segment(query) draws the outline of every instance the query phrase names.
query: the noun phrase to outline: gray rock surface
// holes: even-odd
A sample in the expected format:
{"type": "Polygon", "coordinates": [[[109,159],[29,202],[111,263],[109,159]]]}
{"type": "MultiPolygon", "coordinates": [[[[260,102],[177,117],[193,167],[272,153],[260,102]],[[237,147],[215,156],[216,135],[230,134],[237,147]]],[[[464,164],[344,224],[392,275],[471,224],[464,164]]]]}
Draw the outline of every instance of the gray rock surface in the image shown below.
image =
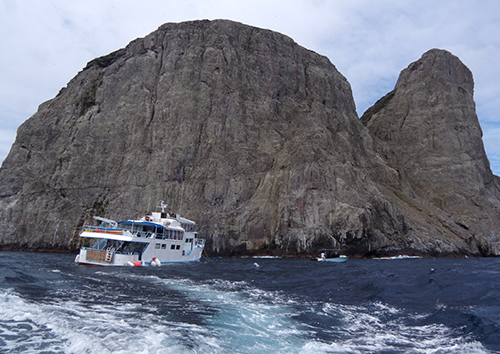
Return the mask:
{"type": "Polygon", "coordinates": [[[460,61],[445,51],[432,50],[403,72],[393,93],[370,109],[360,121],[357,116],[349,83],[325,57],[308,50],[281,34],[229,21],[218,20],[165,24],[156,31],[107,56],[92,60],[55,98],[40,105],[38,111],[19,128],[17,138],[0,170],[0,248],[72,250],[79,246],[78,232],[95,214],[120,220],[137,216],[165,199],[174,211],[198,222],[200,234],[208,239],[207,251],[221,255],[248,254],[309,254],[320,248],[340,247],[349,254],[367,256],[405,253],[439,255],[463,254],[476,255],[500,254],[498,213],[500,202],[498,178],[492,175],[481,141],[481,132],[474,109],[472,75],[460,61]]]}
{"type": "MultiPolygon", "coordinates": [[[[500,219],[500,197],[499,178],[493,175],[483,147],[481,130],[475,111],[473,96],[474,87],[472,73],[457,57],[444,50],[433,49],[424,54],[421,59],[411,64],[402,72],[394,89],[366,112],[361,119],[374,137],[381,142],[377,150],[396,173],[397,178],[394,183],[380,180],[409,206],[418,205],[417,209],[429,215],[429,223],[440,225],[441,232],[450,234],[444,241],[454,240],[453,246],[464,240],[471,249],[478,247],[483,254],[498,254],[498,246],[492,246],[499,241],[500,219]]],[[[419,222],[414,225],[423,225],[419,222]]]]}

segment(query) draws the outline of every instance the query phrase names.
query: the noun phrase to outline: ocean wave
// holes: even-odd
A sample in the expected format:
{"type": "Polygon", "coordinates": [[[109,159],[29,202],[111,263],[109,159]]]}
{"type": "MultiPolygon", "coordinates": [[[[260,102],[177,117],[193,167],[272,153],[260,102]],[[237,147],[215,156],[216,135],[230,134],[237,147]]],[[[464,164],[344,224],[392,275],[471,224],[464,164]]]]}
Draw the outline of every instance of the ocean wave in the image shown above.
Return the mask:
{"type": "Polygon", "coordinates": [[[493,260],[488,263],[468,260],[463,271],[459,267],[465,260],[422,260],[416,268],[413,262],[400,261],[395,268],[394,263],[369,260],[351,260],[340,267],[325,266],[305,260],[259,260],[259,267],[255,267],[254,260],[227,260],[157,268],[99,268],[56,265],[64,263],[54,256],[54,262],[33,270],[18,262],[10,262],[0,288],[0,353],[61,353],[259,353],[263,352],[282,353],[490,353],[499,347],[500,339],[496,285],[491,281],[500,271],[493,260]]]}
{"type": "Polygon", "coordinates": [[[27,301],[18,294],[7,292],[0,293],[0,314],[1,319],[0,346],[11,353],[26,352],[40,353],[44,352],[67,353],[164,353],[166,347],[177,353],[192,353],[194,349],[209,353],[219,353],[219,346],[212,341],[206,330],[198,326],[181,322],[170,322],[164,319],[159,319],[151,313],[138,311],[141,304],[113,307],[96,304],[90,306],[73,302],[42,304],[27,301]]]}

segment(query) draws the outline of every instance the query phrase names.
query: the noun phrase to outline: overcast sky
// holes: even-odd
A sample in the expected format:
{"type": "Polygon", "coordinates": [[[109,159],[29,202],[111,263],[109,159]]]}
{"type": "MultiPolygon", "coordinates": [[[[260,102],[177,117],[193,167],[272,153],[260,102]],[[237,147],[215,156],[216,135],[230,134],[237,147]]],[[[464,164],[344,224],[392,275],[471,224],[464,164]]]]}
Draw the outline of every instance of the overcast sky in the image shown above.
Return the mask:
{"type": "Polygon", "coordinates": [[[142,0],[90,0],[80,1],[58,0],[0,0],[0,162],[5,158],[14,140],[18,126],[35,113],[39,104],[54,97],[90,60],[124,47],[135,38],[142,37],[157,29],[163,23],[202,19],[228,19],[286,34],[303,46],[327,57],[350,82],[359,115],[381,97],[392,90],[401,71],[431,48],[445,49],[457,56],[470,68],[474,75],[476,109],[483,132],[483,141],[494,173],[500,176],[500,20],[500,0],[462,0],[296,0],[277,1],[269,0],[240,1],[236,0],[200,1],[142,0]]]}

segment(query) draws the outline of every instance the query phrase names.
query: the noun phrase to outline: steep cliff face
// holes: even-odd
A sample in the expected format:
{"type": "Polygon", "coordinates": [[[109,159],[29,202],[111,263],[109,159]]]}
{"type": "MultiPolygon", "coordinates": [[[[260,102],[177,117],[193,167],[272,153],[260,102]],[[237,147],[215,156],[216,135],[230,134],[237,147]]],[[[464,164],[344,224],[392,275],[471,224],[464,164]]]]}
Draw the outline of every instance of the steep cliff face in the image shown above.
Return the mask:
{"type": "MultiPolygon", "coordinates": [[[[426,149],[406,144],[404,148],[436,159],[435,164],[421,165],[422,177],[408,166],[413,163],[409,152],[398,155],[398,145],[405,142],[387,139],[402,133],[392,131],[399,114],[387,114],[398,99],[415,93],[413,88],[399,84],[382,109],[374,108],[365,128],[356,115],[349,83],[326,58],[303,48],[281,34],[228,21],[198,21],[164,25],[146,37],[133,41],[125,48],[91,62],[53,99],[41,105],[37,113],[19,128],[16,140],[0,171],[0,243],[1,247],[72,249],[79,246],[78,231],[94,214],[119,219],[136,216],[163,199],[175,210],[198,222],[200,234],[209,239],[207,250],[221,254],[266,253],[286,254],[307,253],[321,247],[342,247],[348,252],[362,255],[407,252],[444,254],[453,253],[495,253],[499,227],[491,222],[488,242],[471,224],[481,208],[493,213],[499,202],[498,185],[493,178],[484,154],[472,96],[472,76],[459,93],[465,97],[464,107],[454,107],[456,96],[444,104],[463,112],[457,135],[447,130],[446,123],[440,128],[460,145],[460,176],[442,168],[440,184],[453,174],[453,183],[476,181],[480,176],[484,187],[473,184],[461,194],[435,187],[429,195],[425,194],[426,181],[441,157],[453,159],[454,147],[426,149]],[[473,198],[478,203],[471,219],[467,208],[452,212],[446,206],[456,205],[456,199],[473,198]],[[456,216],[460,218],[457,234],[447,220],[456,216]],[[482,203],[486,192],[489,204],[482,203]]],[[[436,90],[436,96],[448,94],[442,91],[456,79],[456,72],[436,90]]]]}
{"type": "Polygon", "coordinates": [[[371,134],[382,142],[378,150],[386,159],[390,167],[397,171],[398,183],[392,185],[381,181],[404,199],[404,204],[415,205],[430,217],[429,223],[437,225],[450,235],[444,241],[453,240],[455,246],[457,236],[473,248],[480,239],[479,247],[486,254],[498,254],[497,242],[500,228],[499,211],[500,190],[497,178],[492,175],[482,142],[482,134],[475,111],[472,73],[459,59],[447,51],[434,49],[424,54],[421,59],[411,64],[401,73],[394,90],[388,94],[367,111],[361,119],[367,126],[371,134]]]}

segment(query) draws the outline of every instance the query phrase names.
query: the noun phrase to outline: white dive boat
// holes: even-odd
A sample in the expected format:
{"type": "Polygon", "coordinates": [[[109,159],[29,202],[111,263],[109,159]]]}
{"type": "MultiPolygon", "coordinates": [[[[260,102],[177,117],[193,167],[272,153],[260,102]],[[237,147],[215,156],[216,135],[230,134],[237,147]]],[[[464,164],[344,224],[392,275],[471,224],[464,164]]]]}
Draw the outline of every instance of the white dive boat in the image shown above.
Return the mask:
{"type": "Polygon", "coordinates": [[[201,258],[205,243],[205,239],[200,239],[195,231],[195,222],[176,215],[165,213],[166,204],[161,201],[161,212],[153,212],[137,220],[127,220],[118,222],[100,217],[93,217],[101,222],[101,226],[84,226],[80,236],[89,240],[90,247],[81,247],[80,252],[75,259],[76,263],[89,265],[112,266],[142,266],[146,265],[155,266],[171,262],[186,262],[197,261],[201,258]]]}
{"type": "Polygon", "coordinates": [[[321,256],[310,259],[313,261],[317,261],[332,262],[339,263],[346,262],[349,258],[350,257],[344,255],[340,255],[337,250],[322,250],[320,251],[320,255],[321,256]]]}

